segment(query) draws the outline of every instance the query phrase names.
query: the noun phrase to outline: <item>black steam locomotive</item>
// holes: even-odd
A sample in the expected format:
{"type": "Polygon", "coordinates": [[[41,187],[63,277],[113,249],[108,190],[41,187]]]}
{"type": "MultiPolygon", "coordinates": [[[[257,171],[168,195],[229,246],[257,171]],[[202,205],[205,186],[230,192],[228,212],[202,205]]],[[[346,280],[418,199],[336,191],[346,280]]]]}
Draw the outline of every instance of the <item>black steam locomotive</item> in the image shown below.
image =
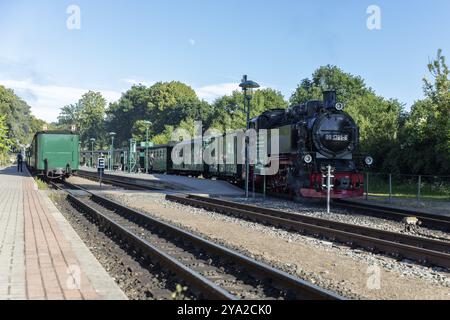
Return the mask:
{"type": "MultiPolygon", "coordinates": [[[[276,175],[268,176],[267,188],[275,193],[287,193],[308,198],[321,198],[327,196],[326,177],[327,170],[330,165],[334,176],[331,180],[331,198],[346,198],[362,196],[364,191],[364,176],[359,170],[361,160],[356,159],[356,151],[359,144],[359,130],[353,119],[343,111],[344,105],[336,101],[336,91],[325,91],[323,101],[309,101],[303,104],[291,106],[287,109],[271,110],[252,120],[252,127],[257,130],[266,129],[278,129],[280,133],[280,152],[278,156],[270,157],[271,161],[279,161],[279,170],[276,175]]],[[[259,186],[262,182],[262,176],[258,175],[256,170],[256,182],[259,186]]],[[[365,158],[366,165],[371,165],[373,161],[369,156],[365,158]]]]}

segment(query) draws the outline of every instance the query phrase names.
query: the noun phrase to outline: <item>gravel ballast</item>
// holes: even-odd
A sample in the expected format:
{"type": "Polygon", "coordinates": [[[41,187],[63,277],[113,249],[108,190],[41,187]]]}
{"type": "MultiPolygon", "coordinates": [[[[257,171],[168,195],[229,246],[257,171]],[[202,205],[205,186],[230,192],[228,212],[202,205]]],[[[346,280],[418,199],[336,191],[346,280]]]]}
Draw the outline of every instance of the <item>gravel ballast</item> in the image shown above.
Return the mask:
{"type": "MultiPolygon", "coordinates": [[[[306,280],[350,298],[369,299],[450,299],[450,288],[449,271],[439,268],[434,268],[418,265],[410,261],[399,261],[395,259],[323,240],[310,237],[224,215],[171,202],[164,199],[165,194],[146,192],[134,192],[121,190],[109,191],[104,192],[108,197],[205,237],[306,280]]],[[[265,199],[264,204],[257,204],[293,212],[297,210],[304,214],[316,214],[324,218],[320,208],[279,200],[271,202],[265,199]]],[[[363,225],[393,231],[404,232],[405,227],[401,223],[370,217],[355,217],[363,225]]],[[[335,213],[343,222],[351,222],[352,216],[348,214],[335,213]]],[[[441,238],[442,235],[429,229],[432,238],[441,238]]],[[[73,183],[85,182],[87,186],[86,180],[78,179],[73,183]]]]}
{"type": "Polygon", "coordinates": [[[52,200],[86,245],[130,300],[140,300],[171,299],[172,292],[176,292],[177,281],[169,275],[157,265],[147,262],[140,261],[139,257],[133,256],[128,250],[111,239],[109,234],[105,234],[92,220],[72,207],[72,205],[67,201],[64,193],[53,192],[52,200]],[[145,267],[141,264],[144,263],[145,267]]]}
{"type": "Polygon", "coordinates": [[[410,261],[398,261],[392,258],[349,247],[283,230],[204,210],[167,201],[160,194],[140,193],[110,193],[106,195],[113,199],[196,233],[217,242],[306,280],[350,298],[365,299],[450,299],[450,284],[448,271],[440,268],[430,268],[416,264],[410,261]],[[375,277],[378,273],[381,280],[379,289],[371,289],[371,277],[375,277]]]}
{"type": "Polygon", "coordinates": [[[402,222],[394,221],[357,213],[356,212],[343,209],[332,208],[332,212],[328,213],[321,206],[307,205],[291,201],[287,201],[271,198],[266,199],[256,198],[236,198],[222,197],[221,199],[279,210],[282,210],[291,213],[325,219],[378,229],[388,231],[406,234],[433,239],[444,240],[450,241],[450,233],[426,228],[418,226],[410,226],[402,222]]]}

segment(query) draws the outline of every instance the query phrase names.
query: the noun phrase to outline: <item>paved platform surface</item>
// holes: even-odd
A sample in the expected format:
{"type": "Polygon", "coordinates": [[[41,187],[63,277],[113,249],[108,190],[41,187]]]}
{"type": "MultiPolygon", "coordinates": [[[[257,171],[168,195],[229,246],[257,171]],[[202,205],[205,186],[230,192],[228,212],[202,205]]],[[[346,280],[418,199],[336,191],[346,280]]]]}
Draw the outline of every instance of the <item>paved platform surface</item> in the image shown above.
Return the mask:
{"type": "Polygon", "coordinates": [[[45,191],[39,191],[34,180],[24,168],[24,173],[17,173],[14,167],[0,169],[0,299],[36,300],[47,299],[51,300],[70,299],[127,299],[124,294],[92,254],[66,220],[46,195],[45,191]]]}
{"type": "MultiPolygon", "coordinates": [[[[157,174],[127,173],[120,171],[109,172],[111,171],[105,171],[105,174],[110,175],[114,175],[132,178],[142,179],[152,181],[157,181],[165,184],[169,184],[175,189],[179,189],[185,192],[216,196],[241,196],[245,193],[243,190],[225,181],[219,180],[214,180],[183,176],[171,175],[157,174]]],[[[82,167],[81,170],[95,172],[97,171],[86,167],[82,167]]]]}

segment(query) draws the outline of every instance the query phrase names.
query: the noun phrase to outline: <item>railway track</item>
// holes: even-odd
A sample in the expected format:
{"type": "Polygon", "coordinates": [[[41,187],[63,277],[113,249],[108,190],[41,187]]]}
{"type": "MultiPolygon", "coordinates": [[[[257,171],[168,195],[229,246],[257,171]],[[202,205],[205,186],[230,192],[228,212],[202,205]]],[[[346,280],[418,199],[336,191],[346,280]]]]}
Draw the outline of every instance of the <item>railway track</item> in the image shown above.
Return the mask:
{"type": "MultiPolygon", "coordinates": [[[[272,209],[258,207],[219,199],[188,195],[167,195],[166,199],[189,205],[272,225],[316,236],[321,236],[336,241],[366,248],[372,251],[379,252],[427,264],[450,268],[450,242],[430,239],[376,229],[324,219],[295,214],[272,209]]],[[[427,226],[431,226],[442,228],[450,222],[445,220],[445,217],[441,220],[432,215],[422,215],[412,211],[404,210],[397,211],[374,205],[357,204],[347,201],[337,201],[340,206],[357,210],[363,210],[369,214],[402,221],[405,217],[416,216],[427,226]]],[[[123,179],[114,177],[112,184],[120,185],[123,179]]],[[[137,188],[141,187],[130,180],[126,183],[137,188]]],[[[89,176],[94,180],[97,175],[93,174],[89,176]]]]}
{"type": "Polygon", "coordinates": [[[362,211],[366,214],[368,214],[376,216],[395,220],[400,221],[407,217],[415,217],[419,219],[422,226],[439,229],[450,230],[450,216],[440,216],[412,210],[396,208],[390,208],[388,207],[370,203],[364,203],[356,202],[345,200],[334,200],[333,204],[343,208],[355,210],[362,211]]]}
{"type": "Polygon", "coordinates": [[[178,277],[200,298],[233,300],[240,299],[326,299],[339,300],[343,297],[264,264],[184,230],[155,218],[74,185],[51,183],[56,188],[67,191],[68,200],[79,210],[91,216],[102,228],[115,235],[120,241],[124,242],[142,257],[156,261],[178,277]]]}
{"type": "Polygon", "coordinates": [[[419,237],[360,226],[313,217],[300,215],[277,210],[254,206],[220,199],[189,195],[166,195],[166,199],[171,201],[242,218],[279,227],[329,239],[369,249],[372,251],[379,252],[423,263],[450,268],[450,242],[419,237]]]}
{"type": "MultiPolygon", "coordinates": [[[[351,201],[337,199],[339,200],[333,200],[333,205],[339,207],[346,209],[354,210],[365,215],[375,216],[390,220],[401,221],[407,217],[414,217],[418,218],[422,226],[434,229],[450,231],[450,217],[448,216],[436,215],[412,210],[396,208],[391,208],[384,206],[368,203],[358,203],[351,201]]],[[[154,183],[153,185],[149,185],[149,180],[110,175],[106,174],[102,180],[104,182],[109,184],[134,190],[167,190],[167,187],[161,184],[154,183]]],[[[97,173],[85,171],[80,171],[76,174],[81,177],[96,181],[100,180],[97,173]]]]}

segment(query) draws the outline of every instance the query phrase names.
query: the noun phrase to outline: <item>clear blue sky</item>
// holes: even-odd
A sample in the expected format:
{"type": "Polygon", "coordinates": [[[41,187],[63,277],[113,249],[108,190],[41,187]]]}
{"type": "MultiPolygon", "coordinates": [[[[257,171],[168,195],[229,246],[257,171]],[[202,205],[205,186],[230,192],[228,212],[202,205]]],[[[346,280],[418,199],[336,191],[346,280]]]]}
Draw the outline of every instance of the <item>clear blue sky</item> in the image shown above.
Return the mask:
{"type": "Polygon", "coordinates": [[[81,93],[89,89],[101,90],[110,101],[115,99],[134,82],[150,84],[156,81],[179,80],[191,85],[201,97],[211,101],[218,95],[229,92],[246,72],[252,80],[279,90],[288,98],[302,78],[309,77],[317,67],[327,64],[337,65],[345,71],[362,76],[377,93],[389,98],[397,98],[409,107],[414,100],[422,97],[422,78],[427,75],[426,63],[441,47],[450,58],[450,1],[446,0],[382,0],[307,0],[258,1],[212,0],[127,0],[68,0],[0,0],[0,83],[12,88],[32,106],[34,114],[47,120],[55,120],[61,105],[76,101],[81,93]],[[81,8],[81,30],[71,30],[66,28],[67,8],[72,3],[81,8]],[[370,30],[366,27],[367,7],[373,4],[381,8],[381,30],[370,30]]]}

